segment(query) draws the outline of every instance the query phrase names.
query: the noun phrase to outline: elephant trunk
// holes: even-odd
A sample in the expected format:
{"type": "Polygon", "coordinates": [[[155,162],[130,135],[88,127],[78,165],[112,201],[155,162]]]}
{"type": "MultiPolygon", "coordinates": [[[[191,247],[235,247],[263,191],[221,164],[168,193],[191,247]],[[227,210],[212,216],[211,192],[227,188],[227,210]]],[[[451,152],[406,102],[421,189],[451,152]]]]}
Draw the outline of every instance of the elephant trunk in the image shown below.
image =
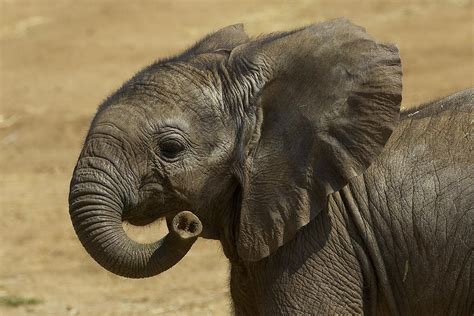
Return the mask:
{"type": "Polygon", "coordinates": [[[202,224],[193,213],[185,211],[177,214],[169,226],[169,233],[159,241],[149,244],[141,244],[130,239],[125,232],[122,225],[123,203],[116,190],[119,186],[110,181],[104,181],[105,175],[96,170],[89,170],[92,168],[82,168],[78,166],[74,172],[71,184],[69,199],[70,216],[75,230],[82,244],[89,254],[103,267],[109,271],[118,275],[131,278],[142,278],[154,276],[168,269],[178,262],[189,250],[202,230],[202,224]]]}

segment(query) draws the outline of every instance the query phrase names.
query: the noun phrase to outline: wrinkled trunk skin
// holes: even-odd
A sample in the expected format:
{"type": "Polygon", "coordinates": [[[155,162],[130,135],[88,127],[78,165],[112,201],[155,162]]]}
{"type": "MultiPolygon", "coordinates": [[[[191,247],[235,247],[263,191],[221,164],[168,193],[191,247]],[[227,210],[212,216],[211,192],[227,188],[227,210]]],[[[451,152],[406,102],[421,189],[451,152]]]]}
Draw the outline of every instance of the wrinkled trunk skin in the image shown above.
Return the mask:
{"type": "MultiPolygon", "coordinates": [[[[196,240],[202,229],[202,225],[195,215],[189,212],[182,212],[175,216],[169,233],[159,241],[149,244],[140,244],[130,239],[126,234],[122,225],[123,202],[124,190],[119,189],[125,187],[102,169],[91,167],[91,163],[81,163],[80,159],[74,172],[70,187],[69,204],[71,219],[75,230],[82,244],[87,251],[102,267],[115,274],[131,278],[142,278],[154,276],[168,269],[178,262],[187,252],[196,240]]],[[[87,160],[92,158],[81,158],[87,160]]]]}

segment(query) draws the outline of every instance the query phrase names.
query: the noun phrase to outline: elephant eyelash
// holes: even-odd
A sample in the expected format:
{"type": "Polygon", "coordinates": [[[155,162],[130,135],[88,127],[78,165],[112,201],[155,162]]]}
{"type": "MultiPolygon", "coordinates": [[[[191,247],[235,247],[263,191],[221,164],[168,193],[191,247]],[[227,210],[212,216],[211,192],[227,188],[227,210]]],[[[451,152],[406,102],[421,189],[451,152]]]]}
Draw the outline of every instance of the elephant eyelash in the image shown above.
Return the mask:
{"type": "Polygon", "coordinates": [[[186,149],[186,145],[175,137],[170,137],[172,138],[166,138],[161,140],[158,144],[158,148],[160,155],[160,157],[166,160],[167,161],[173,162],[177,160],[183,154],[186,149]]]}
{"type": "Polygon", "coordinates": [[[190,147],[190,145],[186,137],[185,138],[180,131],[179,133],[176,129],[164,131],[154,137],[153,138],[153,150],[157,158],[164,162],[173,163],[179,160],[190,147]]]}

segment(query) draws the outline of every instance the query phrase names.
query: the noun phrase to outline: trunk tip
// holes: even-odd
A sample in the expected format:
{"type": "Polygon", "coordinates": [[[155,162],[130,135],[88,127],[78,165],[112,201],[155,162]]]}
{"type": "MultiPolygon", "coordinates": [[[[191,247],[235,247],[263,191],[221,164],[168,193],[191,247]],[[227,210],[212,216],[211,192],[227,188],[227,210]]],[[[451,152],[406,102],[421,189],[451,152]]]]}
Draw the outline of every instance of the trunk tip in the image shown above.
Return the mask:
{"type": "Polygon", "coordinates": [[[202,223],[196,215],[189,211],[182,211],[175,216],[172,221],[171,229],[182,239],[196,238],[201,234],[202,230],[202,223]]]}

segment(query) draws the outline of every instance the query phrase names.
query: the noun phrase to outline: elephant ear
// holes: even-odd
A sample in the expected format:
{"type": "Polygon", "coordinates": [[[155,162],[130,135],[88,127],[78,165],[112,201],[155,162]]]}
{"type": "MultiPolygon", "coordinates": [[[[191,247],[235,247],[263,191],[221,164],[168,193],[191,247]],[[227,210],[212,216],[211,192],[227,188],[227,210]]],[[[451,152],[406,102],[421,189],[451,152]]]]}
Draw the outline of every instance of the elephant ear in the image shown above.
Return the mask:
{"type": "Polygon", "coordinates": [[[242,200],[237,242],[238,255],[245,260],[256,261],[269,255],[293,237],[298,230],[305,225],[327,206],[327,196],[343,187],[352,178],[362,174],[379,154],[387,141],[398,119],[401,96],[401,64],[396,46],[376,43],[363,29],[343,19],[338,19],[293,31],[256,39],[235,49],[229,58],[229,66],[241,75],[240,84],[247,87],[250,92],[242,99],[247,100],[246,112],[255,123],[250,136],[242,136],[244,148],[251,147],[245,159],[242,180],[242,200]]]}
{"type": "Polygon", "coordinates": [[[237,46],[245,43],[249,41],[249,36],[245,33],[243,24],[235,24],[223,28],[215,32],[208,35],[199,41],[181,55],[181,58],[185,58],[191,55],[196,55],[205,53],[209,53],[219,51],[230,51],[237,46]]]}

